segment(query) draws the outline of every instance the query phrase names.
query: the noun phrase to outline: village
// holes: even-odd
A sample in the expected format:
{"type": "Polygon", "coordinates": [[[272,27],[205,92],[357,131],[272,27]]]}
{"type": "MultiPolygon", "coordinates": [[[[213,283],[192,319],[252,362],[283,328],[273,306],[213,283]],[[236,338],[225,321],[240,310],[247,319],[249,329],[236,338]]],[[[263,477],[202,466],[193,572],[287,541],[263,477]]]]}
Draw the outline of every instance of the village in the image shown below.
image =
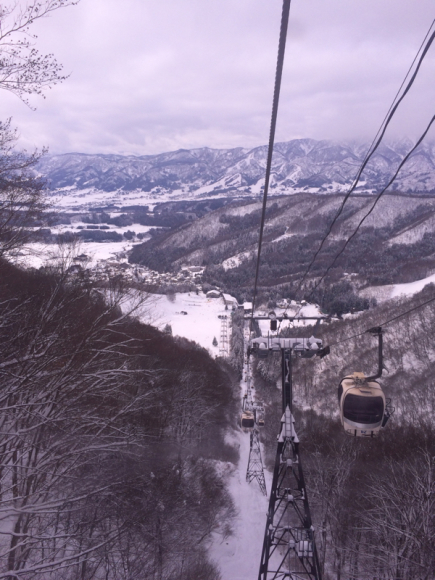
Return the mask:
{"type": "MultiPolygon", "coordinates": [[[[216,286],[210,288],[209,285],[204,284],[203,277],[205,266],[182,266],[179,272],[159,272],[137,264],[132,264],[128,262],[129,252],[128,248],[114,253],[110,257],[104,258],[98,255],[93,258],[84,252],[73,258],[73,263],[70,267],[70,272],[79,276],[85,276],[97,285],[105,285],[111,280],[123,281],[126,286],[132,286],[154,294],[160,294],[169,296],[181,293],[193,293],[204,296],[207,300],[221,299],[225,311],[243,310],[245,316],[252,315],[253,302],[247,301],[239,304],[236,298],[216,286]]],[[[275,309],[279,312],[285,311],[290,318],[303,307],[305,311],[308,306],[306,300],[298,301],[283,299],[277,301],[275,309]]],[[[269,318],[269,311],[259,304],[254,315],[260,318],[269,318]]],[[[182,315],[188,312],[181,311],[182,315]]]]}
{"type": "Polygon", "coordinates": [[[119,252],[106,259],[100,258],[94,262],[89,255],[83,253],[73,258],[73,263],[70,268],[70,272],[78,274],[86,272],[90,279],[96,282],[107,282],[111,279],[120,278],[128,283],[141,284],[158,288],[172,286],[177,289],[180,285],[189,286],[191,290],[197,289],[202,290],[202,275],[204,271],[205,267],[189,266],[183,267],[179,273],[161,273],[139,265],[128,263],[128,252],[119,252]]]}

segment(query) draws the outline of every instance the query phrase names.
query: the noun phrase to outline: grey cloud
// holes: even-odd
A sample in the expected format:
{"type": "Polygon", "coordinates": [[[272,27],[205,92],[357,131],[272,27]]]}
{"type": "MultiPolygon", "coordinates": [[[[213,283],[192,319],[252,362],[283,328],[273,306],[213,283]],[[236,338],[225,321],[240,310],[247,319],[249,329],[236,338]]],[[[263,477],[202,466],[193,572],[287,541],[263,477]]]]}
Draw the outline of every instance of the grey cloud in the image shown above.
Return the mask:
{"type": "MultiPolygon", "coordinates": [[[[82,0],[78,6],[56,13],[38,28],[40,50],[54,52],[71,76],[65,83],[49,92],[45,101],[35,101],[38,111],[32,112],[9,95],[2,95],[0,113],[3,118],[12,115],[20,130],[23,146],[49,145],[53,153],[70,151],[147,154],[180,148],[254,146],[266,143],[268,136],[281,6],[281,0],[182,0],[124,0],[122,4],[114,0],[82,0]]],[[[414,0],[293,0],[292,5],[277,136],[280,141],[303,137],[339,139],[368,138],[374,135],[435,14],[431,0],[419,0],[417,11],[414,0]]],[[[416,85],[390,133],[416,136],[433,113],[435,52],[433,47],[416,85]]]]}

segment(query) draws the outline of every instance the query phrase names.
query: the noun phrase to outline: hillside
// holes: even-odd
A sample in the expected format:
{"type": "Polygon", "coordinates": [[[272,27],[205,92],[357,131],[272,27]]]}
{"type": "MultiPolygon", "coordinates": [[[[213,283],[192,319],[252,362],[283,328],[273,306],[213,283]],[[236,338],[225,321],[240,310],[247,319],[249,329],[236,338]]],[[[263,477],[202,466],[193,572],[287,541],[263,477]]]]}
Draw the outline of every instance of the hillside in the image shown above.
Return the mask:
{"type": "MultiPolygon", "coordinates": [[[[435,401],[433,383],[435,356],[433,341],[435,318],[434,302],[418,307],[434,298],[434,286],[430,285],[412,298],[397,298],[352,318],[321,325],[315,334],[331,347],[331,353],[322,360],[293,357],[293,390],[297,432],[301,441],[301,452],[324,578],[330,580],[341,577],[368,580],[375,577],[393,579],[433,578],[435,547],[433,530],[435,521],[435,467],[433,459],[435,448],[435,428],[434,423],[435,401]],[[366,330],[381,325],[384,329],[384,372],[379,382],[395,408],[395,412],[378,439],[359,439],[345,435],[338,416],[337,387],[341,378],[355,371],[371,374],[377,369],[377,342],[366,330]]],[[[282,412],[280,391],[276,387],[281,377],[280,354],[271,355],[266,359],[254,360],[255,393],[266,405],[264,441],[266,449],[266,463],[273,466],[276,449],[276,434],[282,412]]],[[[286,335],[309,336],[313,328],[286,329],[286,335]]]]}

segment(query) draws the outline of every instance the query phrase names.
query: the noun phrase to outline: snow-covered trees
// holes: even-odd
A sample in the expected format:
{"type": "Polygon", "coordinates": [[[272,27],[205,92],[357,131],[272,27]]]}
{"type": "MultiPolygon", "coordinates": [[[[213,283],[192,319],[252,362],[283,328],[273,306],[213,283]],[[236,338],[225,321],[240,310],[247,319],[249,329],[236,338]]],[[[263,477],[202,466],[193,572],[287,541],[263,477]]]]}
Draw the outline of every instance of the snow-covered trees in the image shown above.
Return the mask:
{"type": "MultiPolygon", "coordinates": [[[[0,427],[0,578],[100,579],[159,579],[188,576],[193,566],[209,566],[204,555],[204,541],[212,530],[219,528],[226,533],[225,515],[231,515],[232,506],[222,481],[209,461],[198,458],[197,448],[206,429],[220,447],[220,427],[229,418],[232,399],[230,380],[201,348],[174,339],[138,322],[125,307],[132,301],[116,288],[107,289],[105,297],[91,288],[86,279],[71,278],[66,271],[24,273],[2,260],[0,264],[0,427]]],[[[214,578],[212,567],[207,578],[214,578]]]]}
{"type": "Polygon", "coordinates": [[[435,567],[435,459],[430,451],[421,449],[405,462],[389,459],[387,465],[388,477],[372,476],[367,493],[372,507],[362,515],[361,522],[366,529],[365,533],[368,552],[376,555],[370,563],[366,561],[367,568],[372,569],[374,575],[385,569],[389,571],[390,577],[402,580],[420,579],[425,580],[432,578],[435,567]]]}

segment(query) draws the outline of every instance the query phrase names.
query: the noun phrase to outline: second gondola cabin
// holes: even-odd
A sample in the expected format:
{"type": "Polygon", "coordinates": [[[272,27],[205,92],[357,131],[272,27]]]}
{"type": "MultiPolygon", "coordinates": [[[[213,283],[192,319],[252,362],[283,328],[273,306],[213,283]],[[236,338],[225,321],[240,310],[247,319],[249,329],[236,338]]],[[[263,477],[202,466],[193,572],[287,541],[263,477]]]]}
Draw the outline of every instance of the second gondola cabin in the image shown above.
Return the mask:
{"type": "Polygon", "coordinates": [[[387,405],[385,396],[379,383],[371,377],[367,377],[361,372],[356,372],[343,378],[340,383],[338,389],[338,395],[340,410],[341,421],[346,433],[353,436],[370,437],[374,437],[378,435],[380,430],[385,424],[389,416],[386,412],[387,405]]]}
{"type": "Polygon", "coordinates": [[[254,414],[250,411],[246,410],[242,412],[241,419],[241,427],[244,428],[253,428],[255,424],[254,414]]]}

